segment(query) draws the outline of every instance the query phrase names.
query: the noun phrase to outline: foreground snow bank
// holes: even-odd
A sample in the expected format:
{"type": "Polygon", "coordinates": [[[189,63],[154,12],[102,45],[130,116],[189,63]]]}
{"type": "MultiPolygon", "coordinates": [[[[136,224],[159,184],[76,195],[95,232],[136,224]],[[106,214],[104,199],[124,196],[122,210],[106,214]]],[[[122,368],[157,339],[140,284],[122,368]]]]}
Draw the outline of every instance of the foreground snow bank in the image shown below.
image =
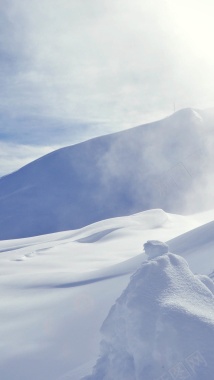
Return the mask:
{"type": "Polygon", "coordinates": [[[156,256],[144,263],[132,277],[130,283],[110,311],[108,316],[104,322],[101,330],[103,337],[101,344],[101,352],[92,375],[85,378],[85,380],[158,380],[165,379],[169,380],[178,379],[211,380],[214,375],[214,298],[210,278],[196,276],[191,272],[186,261],[181,257],[167,252],[166,246],[156,241],[150,241],[144,247],[150,257],[156,256]]]}

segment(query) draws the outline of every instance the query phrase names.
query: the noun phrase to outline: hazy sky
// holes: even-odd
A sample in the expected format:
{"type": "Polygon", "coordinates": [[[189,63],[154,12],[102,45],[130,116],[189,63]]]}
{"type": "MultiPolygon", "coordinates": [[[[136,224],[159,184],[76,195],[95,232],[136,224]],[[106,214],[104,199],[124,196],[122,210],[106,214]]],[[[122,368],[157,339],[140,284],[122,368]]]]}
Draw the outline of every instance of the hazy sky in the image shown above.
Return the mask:
{"type": "MultiPolygon", "coordinates": [[[[173,112],[173,102],[177,109],[187,107],[205,108],[214,106],[214,56],[213,47],[214,25],[214,0],[48,0],[1,0],[0,8],[0,140],[7,144],[37,145],[41,155],[40,145],[44,146],[44,153],[50,147],[70,144],[96,135],[134,126],[166,116],[173,112]]],[[[1,163],[0,173],[4,170],[1,163]]]]}

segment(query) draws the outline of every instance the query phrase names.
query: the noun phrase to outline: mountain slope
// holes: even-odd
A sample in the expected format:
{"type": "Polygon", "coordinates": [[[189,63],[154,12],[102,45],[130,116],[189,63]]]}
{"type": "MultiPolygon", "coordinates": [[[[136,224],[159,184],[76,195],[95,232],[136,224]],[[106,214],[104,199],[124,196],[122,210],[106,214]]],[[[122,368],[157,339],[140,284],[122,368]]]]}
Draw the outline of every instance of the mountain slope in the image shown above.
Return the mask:
{"type": "Polygon", "coordinates": [[[207,142],[205,138],[212,122],[206,123],[200,113],[190,109],[185,109],[161,121],[137,127],[117,133],[100,137],[72,146],[58,150],[37,160],[17,171],[0,179],[0,239],[7,239],[25,237],[78,228],[103,219],[131,214],[140,211],[152,208],[161,208],[173,212],[181,211],[188,202],[190,209],[195,207],[195,201],[189,195],[194,186],[195,182],[203,172],[204,161],[207,167],[207,142]]]}

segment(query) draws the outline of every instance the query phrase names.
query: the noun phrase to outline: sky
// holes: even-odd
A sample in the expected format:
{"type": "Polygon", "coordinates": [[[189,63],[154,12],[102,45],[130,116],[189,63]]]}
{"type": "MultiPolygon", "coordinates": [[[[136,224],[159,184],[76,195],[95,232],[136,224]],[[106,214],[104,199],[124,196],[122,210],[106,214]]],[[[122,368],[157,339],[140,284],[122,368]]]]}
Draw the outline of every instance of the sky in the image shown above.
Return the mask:
{"type": "Polygon", "coordinates": [[[214,59],[213,44],[214,26],[213,19],[214,5],[213,0],[59,0],[44,0],[40,3],[36,0],[5,0],[0,3],[0,175],[58,147],[69,145],[96,136],[132,127],[170,115],[175,110],[186,107],[208,108],[213,106],[214,88],[214,59]]]}

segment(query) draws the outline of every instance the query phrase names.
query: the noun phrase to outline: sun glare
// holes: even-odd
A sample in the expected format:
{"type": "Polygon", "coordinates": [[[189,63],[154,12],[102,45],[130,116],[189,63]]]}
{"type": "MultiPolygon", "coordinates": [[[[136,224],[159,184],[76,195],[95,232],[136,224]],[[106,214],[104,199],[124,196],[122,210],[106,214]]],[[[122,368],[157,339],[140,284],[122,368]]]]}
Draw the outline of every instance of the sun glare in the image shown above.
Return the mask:
{"type": "Polygon", "coordinates": [[[194,54],[194,56],[214,60],[214,55],[212,47],[214,28],[213,19],[214,3],[210,1],[201,2],[197,1],[181,1],[177,2],[170,2],[169,6],[172,19],[173,27],[175,34],[181,41],[189,50],[189,52],[194,54]]]}

